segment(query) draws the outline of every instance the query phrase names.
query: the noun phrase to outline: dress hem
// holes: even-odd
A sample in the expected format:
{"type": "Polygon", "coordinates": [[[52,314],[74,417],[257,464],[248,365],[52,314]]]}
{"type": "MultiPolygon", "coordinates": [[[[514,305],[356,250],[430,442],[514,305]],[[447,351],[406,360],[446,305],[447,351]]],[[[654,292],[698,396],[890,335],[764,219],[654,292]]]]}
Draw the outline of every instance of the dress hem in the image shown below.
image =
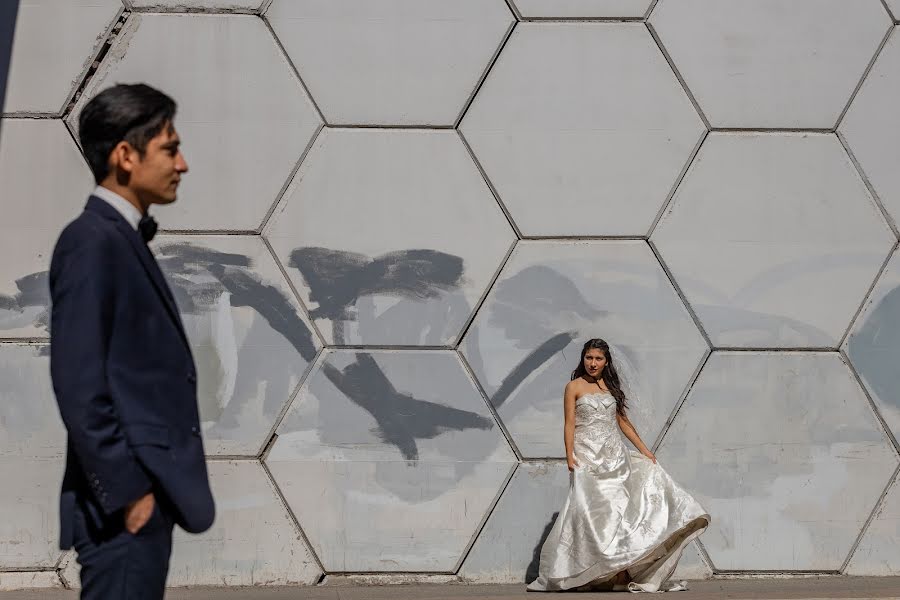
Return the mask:
{"type": "Polygon", "coordinates": [[[677,551],[682,552],[685,546],[705,531],[710,522],[710,514],[704,514],[693,519],[688,523],[671,534],[660,544],[654,547],[626,565],[611,572],[605,572],[601,570],[605,565],[595,565],[574,576],[548,580],[543,587],[531,587],[540,581],[540,577],[527,586],[527,591],[538,592],[548,592],[572,590],[590,584],[599,584],[607,581],[619,573],[646,562],[655,553],[672,541],[681,538],[671,549],[650,564],[654,564],[664,560],[677,551]],[[700,522],[706,522],[701,527],[700,522]]]}

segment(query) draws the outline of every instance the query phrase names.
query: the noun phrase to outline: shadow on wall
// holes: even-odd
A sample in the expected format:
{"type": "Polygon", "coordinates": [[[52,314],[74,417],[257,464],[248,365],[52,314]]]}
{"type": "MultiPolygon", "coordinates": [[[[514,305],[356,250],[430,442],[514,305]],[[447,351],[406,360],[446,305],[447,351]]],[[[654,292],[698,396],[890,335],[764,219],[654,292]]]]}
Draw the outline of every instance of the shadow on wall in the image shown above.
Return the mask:
{"type": "MultiPolygon", "coordinates": [[[[12,47],[19,2],[18,0],[4,0],[0,5],[0,109],[5,105],[5,96],[7,83],[10,67],[12,47]]],[[[2,121],[0,121],[0,134],[2,134],[2,121]]]]}
{"type": "Polygon", "coordinates": [[[533,551],[532,560],[529,564],[526,570],[526,576],[525,581],[527,584],[532,582],[538,577],[539,573],[540,557],[542,548],[554,525],[559,516],[558,510],[551,517],[544,529],[536,546],[533,551]]]}

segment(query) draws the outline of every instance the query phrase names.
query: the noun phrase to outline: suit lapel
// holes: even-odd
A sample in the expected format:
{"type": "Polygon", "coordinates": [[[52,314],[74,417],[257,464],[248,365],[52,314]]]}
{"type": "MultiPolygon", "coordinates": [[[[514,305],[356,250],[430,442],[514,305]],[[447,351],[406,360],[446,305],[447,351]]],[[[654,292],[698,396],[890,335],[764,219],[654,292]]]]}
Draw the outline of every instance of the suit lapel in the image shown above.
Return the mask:
{"type": "Polygon", "coordinates": [[[190,351],[190,346],[174,299],[162,273],[150,250],[137,231],[110,205],[98,197],[93,196],[89,199],[87,209],[92,210],[114,221],[119,232],[128,240],[129,244],[147,273],[157,293],[160,297],[175,325],[182,340],[190,351]]]}

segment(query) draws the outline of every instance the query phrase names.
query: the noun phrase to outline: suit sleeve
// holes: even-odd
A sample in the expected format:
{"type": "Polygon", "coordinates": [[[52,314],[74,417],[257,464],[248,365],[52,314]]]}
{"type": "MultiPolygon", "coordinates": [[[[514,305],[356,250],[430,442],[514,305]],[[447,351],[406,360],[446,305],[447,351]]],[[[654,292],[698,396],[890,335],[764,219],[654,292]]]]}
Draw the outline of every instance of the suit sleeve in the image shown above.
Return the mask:
{"type": "Polygon", "coordinates": [[[108,238],[97,230],[78,237],[68,230],[62,235],[55,251],[50,270],[51,312],[51,376],[62,419],[68,432],[69,440],[95,498],[106,514],[114,513],[151,490],[152,482],[135,457],[125,437],[115,403],[110,394],[106,369],[116,303],[114,262],[117,250],[108,238]]]}

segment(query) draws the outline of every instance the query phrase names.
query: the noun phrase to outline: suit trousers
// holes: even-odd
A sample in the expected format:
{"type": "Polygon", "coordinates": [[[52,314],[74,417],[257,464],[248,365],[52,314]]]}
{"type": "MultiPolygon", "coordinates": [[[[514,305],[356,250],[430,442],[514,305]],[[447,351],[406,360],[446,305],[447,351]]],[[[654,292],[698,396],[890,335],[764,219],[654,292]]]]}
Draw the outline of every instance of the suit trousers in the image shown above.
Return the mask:
{"type": "Polygon", "coordinates": [[[172,544],[173,521],[157,500],[150,519],[136,534],[132,534],[125,528],[123,510],[113,514],[100,527],[85,513],[86,509],[82,501],[77,501],[74,513],[73,526],[74,546],[80,568],[81,600],[163,600],[172,544]]]}

